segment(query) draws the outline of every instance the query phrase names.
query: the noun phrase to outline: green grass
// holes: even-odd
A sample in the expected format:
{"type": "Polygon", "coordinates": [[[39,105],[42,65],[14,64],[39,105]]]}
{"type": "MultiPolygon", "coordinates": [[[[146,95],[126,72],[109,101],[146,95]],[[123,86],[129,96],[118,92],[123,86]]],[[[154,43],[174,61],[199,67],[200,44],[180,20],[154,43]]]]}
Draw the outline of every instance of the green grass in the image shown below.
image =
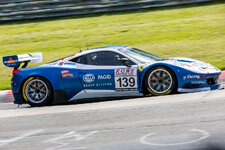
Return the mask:
{"type": "MultiPolygon", "coordinates": [[[[88,48],[110,45],[123,45],[132,46],[152,53],[164,57],[189,57],[210,63],[221,69],[225,69],[225,2],[216,2],[198,5],[192,5],[160,8],[130,11],[119,13],[104,13],[92,15],[85,15],[78,17],[66,17],[55,19],[45,19],[25,21],[20,21],[5,23],[0,25],[0,54],[1,58],[0,71],[0,89],[10,89],[10,81],[12,69],[3,66],[2,61],[2,56],[27,53],[36,52],[43,52],[44,58],[44,63],[78,52],[81,49],[85,49],[85,38],[88,44],[88,48]]],[[[34,67],[34,64],[29,65],[34,67]]]]}

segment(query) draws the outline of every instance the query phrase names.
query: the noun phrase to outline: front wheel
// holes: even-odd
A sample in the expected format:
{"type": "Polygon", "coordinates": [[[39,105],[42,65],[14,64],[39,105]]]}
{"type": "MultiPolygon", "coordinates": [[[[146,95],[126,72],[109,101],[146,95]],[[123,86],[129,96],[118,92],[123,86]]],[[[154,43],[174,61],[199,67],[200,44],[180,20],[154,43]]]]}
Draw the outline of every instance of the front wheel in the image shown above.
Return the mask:
{"type": "Polygon", "coordinates": [[[151,69],[147,72],[147,73],[145,77],[144,82],[145,91],[146,91],[150,94],[158,96],[159,95],[165,95],[173,93],[175,93],[177,89],[177,81],[176,76],[173,71],[168,68],[164,67],[156,67],[151,69]]]}
{"type": "Polygon", "coordinates": [[[22,90],[23,98],[32,106],[45,106],[51,104],[52,94],[52,89],[50,84],[46,79],[39,77],[30,77],[24,82],[22,90]]]}

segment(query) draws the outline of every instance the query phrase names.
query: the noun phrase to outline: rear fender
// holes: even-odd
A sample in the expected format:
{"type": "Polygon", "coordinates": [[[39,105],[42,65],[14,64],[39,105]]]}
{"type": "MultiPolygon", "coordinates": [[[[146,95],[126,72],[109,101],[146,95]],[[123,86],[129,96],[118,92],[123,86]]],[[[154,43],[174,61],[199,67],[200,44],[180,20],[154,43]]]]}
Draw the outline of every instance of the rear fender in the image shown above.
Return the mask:
{"type": "MultiPolygon", "coordinates": [[[[17,86],[21,87],[26,79],[32,76],[38,76],[42,77],[46,79],[51,83],[53,90],[60,90],[64,89],[65,85],[64,86],[65,79],[69,79],[69,77],[67,78],[62,79],[62,71],[67,70],[72,73],[74,74],[74,78],[77,77],[78,77],[78,71],[75,69],[60,67],[40,67],[40,68],[35,67],[33,68],[28,68],[24,69],[16,74],[12,79],[12,83],[15,80],[19,80],[17,81],[16,82],[17,86]]],[[[19,91],[18,87],[17,89],[14,90],[15,93],[18,93],[19,91]]]]}
{"type": "MultiPolygon", "coordinates": [[[[52,86],[53,90],[58,89],[60,89],[60,84],[59,84],[55,81],[59,81],[60,77],[56,75],[57,71],[56,69],[46,68],[31,68],[27,69],[24,69],[21,71],[17,73],[16,74],[12,79],[12,84],[15,81],[18,87],[21,87],[26,80],[27,79],[30,77],[35,76],[39,76],[44,78],[50,82],[52,86]]],[[[13,90],[14,93],[18,93],[21,91],[19,91],[20,89],[18,88],[13,90]]]]}
{"type": "MultiPolygon", "coordinates": [[[[63,100],[68,99],[73,96],[77,93],[77,91],[83,90],[80,82],[78,78],[78,69],[71,68],[57,67],[36,67],[34,68],[30,68],[24,69],[21,71],[15,74],[13,78],[12,79],[12,85],[13,93],[18,94],[20,95],[22,90],[21,90],[25,81],[31,77],[39,76],[48,80],[51,85],[54,92],[54,93],[58,93],[61,92],[66,93],[66,96],[67,98],[64,96],[63,100]],[[62,76],[64,72],[68,72],[74,76],[62,76]]],[[[58,94],[54,94],[54,99],[55,101],[55,95],[57,95],[58,94]]]]}

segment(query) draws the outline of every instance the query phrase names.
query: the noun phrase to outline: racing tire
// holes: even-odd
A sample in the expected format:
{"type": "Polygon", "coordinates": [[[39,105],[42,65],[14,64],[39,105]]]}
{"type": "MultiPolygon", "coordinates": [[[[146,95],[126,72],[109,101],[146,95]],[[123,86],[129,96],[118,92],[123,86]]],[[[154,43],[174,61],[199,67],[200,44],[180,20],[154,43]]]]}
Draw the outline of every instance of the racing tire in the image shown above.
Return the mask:
{"type": "Polygon", "coordinates": [[[144,88],[145,93],[151,94],[155,96],[173,94],[171,93],[176,93],[177,89],[177,79],[175,73],[170,69],[166,67],[161,66],[157,66],[159,67],[156,67],[149,69],[145,76],[144,81],[144,88]]]}
{"type": "Polygon", "coordinates": [[[22,94],[25,101],[30,105],[34,107],[41,106],[46,106],[51,104],[53,95],[53,92],[51,84],[45,79],[41,77],[29,77],[24,83],[22,89],[22,94]]]}

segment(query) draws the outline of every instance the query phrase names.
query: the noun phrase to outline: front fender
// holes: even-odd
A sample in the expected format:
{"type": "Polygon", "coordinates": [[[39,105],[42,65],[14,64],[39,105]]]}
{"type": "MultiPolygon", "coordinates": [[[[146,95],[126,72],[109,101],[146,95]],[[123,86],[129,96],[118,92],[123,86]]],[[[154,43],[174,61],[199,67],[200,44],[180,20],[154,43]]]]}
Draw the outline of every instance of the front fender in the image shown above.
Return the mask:
{"type": "Polygon", "coordinates": [[[178,86],[179,88],[179,84],[182,79],[183,75],[191,71],[189,71],[180,67],[173,65],[162,62],[157,62],[159,63],[155,63],[148,66],[143,69],[143,71],[140,71],[140,91],[142,91],[143,83],[144,85],[144,80],[145,76],[149,69],[159,66],[162,66],[170,68],[175,74],[177,79],[178,86]]]}

